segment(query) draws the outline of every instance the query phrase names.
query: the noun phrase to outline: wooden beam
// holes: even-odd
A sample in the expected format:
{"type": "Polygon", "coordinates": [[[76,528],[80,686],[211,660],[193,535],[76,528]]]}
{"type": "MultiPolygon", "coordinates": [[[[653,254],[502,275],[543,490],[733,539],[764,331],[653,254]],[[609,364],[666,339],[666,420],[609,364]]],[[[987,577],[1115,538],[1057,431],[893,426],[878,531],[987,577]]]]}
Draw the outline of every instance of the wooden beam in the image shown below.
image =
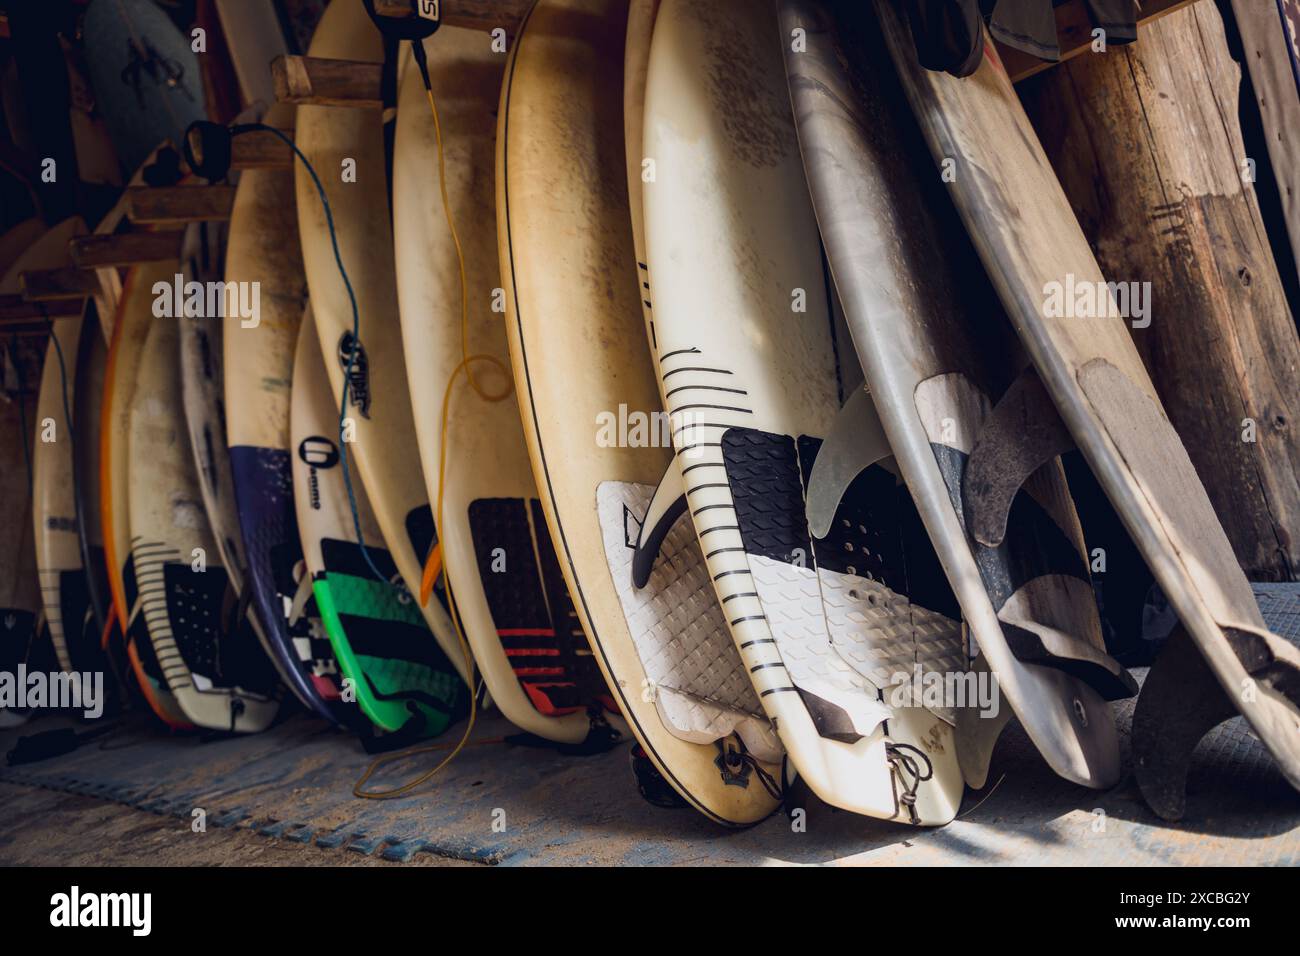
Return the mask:
{"type": "Polygon", "coordinates": [[[182,231],[140,231],[120,234],[81,236],[70,241],[71,258],[78,267],[86,268],[127,267],[148,262],[179,260],[183,235],[182,231]]]}
{"type": "Polygon", "coordinates": [[[137,224],[160,225],[181,225],[192,222],[228,220],[233,207],[235,187],[230,185],[190,185],[162,187],[134,186],[127,189],[127,218],[137,224]]]}
{"type": "Polygon", "coordinates": [[[63,267],[52,269],[29,270],[20,274],[19,281],[23,297],[30,302],[45,302],[67,300],[83,300],[88,296],[100,293],[100,283],[95,273],[72,267],[63,267]]]}
{"type": "Polygon", "coordinates": [[[378,109],[382,108],[381,83],[382,65],[377,63],[287,55],[277,57],[271,62],[272,75],[277,97],[280,102],[302,105],[321,105],[378,109]]]}
{"type": "MultiPolygon", "coordinates": [[[[231,139],[230,170],[262,169],[292,169],[293,154],[289,144],[268,130],[252,130],[243,132],[231,139]]],[[[203,160],[202,137],[195,131],[190,138],[189,144],[197,162],[201,164],[203,160]]],[[[281,130],[292,139],[292,130],[281,130]]]]}
{"type": "MultiPolygon", "coordinates": [[[[260,169],[292,169],[294,156],[290,146],[273,133],[263,130],[255,130],[243,133],[233,138],[232,143],[231,168],[235,170],[260,169]]],[[[285,130],[286,134],[292,139],[292,130],[285,130]]]]}
{"type": "Polygon", "coordinates": [[[1146,286],[1144,327],[1131,331],[1168,418],[1178,432],[1246,576],[1253,581],[1295,580],[1300,573],[1300,445],[1296,440],[1300,401],[1296,386],[1300,345],[1253,189],[1241,180],[1240,161],[1246,153],[1238,120],[1240,68],[1230,54],[1218,6],[1204,2],[1154,24],[1138,43],[1102,56],[1085,56],[1024,84],[1019,93],[1105,276],[1123,285],[1146,286]]]}
{"type": "MultiPolygon", "coordinates": [[[[514,36],[533,0],[441,0],[441,24],[449,26],[460,27],[488,32],[499,27],[504,27],[510,36],[514,36]]],[[[403,17],[412,15],[411,0],[375,0],[375,11],[383,16],[403,17]]]]}
{"type": "Polygon", "coordinates": [[[19,294],[0,294],[0,326],[43,326],[46,317],[53,319],[81,315],[83,306],[79,301],[67,300],[46,303],[30,302],[26,300],[19,294]]]}
{"type": "MultiPolygon", "coordinates": [[[[1071,0],[1055,8],[1057,33],[1062,63],[1090,50],[1092,41],[1093,23],[1084,0],[1071,0]]],[[[1018,82],[1057,65],[1019,50],[997,43],[998,52],[1012,82],[1018,82]]],[[[1139,0],[1138,28],[1196,1],[1194,0],[1139,0]]]]}

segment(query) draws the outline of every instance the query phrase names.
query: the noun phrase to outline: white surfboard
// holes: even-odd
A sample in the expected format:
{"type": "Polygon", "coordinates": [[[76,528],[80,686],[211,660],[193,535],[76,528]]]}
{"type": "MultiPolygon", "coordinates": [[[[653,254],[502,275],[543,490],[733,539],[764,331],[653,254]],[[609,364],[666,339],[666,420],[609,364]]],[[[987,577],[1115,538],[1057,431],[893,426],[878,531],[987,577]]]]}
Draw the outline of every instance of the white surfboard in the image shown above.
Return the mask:
{"type": "Polygon", "coordinates": [[[413,716],[423,736],[440,734],[459,712],[459,694],[465,688],[438,643],[431,637],[413,595],[388,585],[396,570],[363,487],[355,485],[356,522],[342,474],[343,464],[337,441],[337,410],[321,356],[311,307],[305,312],[295,358],[291,424],[296,514],[321,636],[330,643],[342,675],[353,684],[350,697],[373,724],[389,732],[407,729],[413,716]],[[365,554],[357,538],[356,524],[360,525],[365,554]]]}
{"type": "MultiPolygon", "coordinates": [[[[75,638],[80,639],[85,600],[84,577],[80,588],[76,581],[82,566],[78,543],[72,473],[71,437],[63,407],[63,387],[55,339],[62,348],[65,361],[68,404],[72,403],[74,366],[81,318],[62,318],[52,323],[54,336],[48,344],[41,374],[33,424],[35,431],[29,434],[32,473],[31,510],[36,563],[40,584],[42,609],[46,614],[59,666],[68,671],[72,666],[63,619],[65,571],[75,638]]],[[[30,269],[53,268],[67,264],[67,245],[72,237],[85,232],[84,222],[75,216],[50,229],[28,246],[11,264],[0,286],[0,291],[11,294],[20,292],[20,274],[30,269]]],[[[15,447],[15,460],[22,460],[22,451],[15,447]]]]}
{"type": "MultiPolygon", "coordinates": [[[[223,329],[222,344],[227,440],[235,504],[248,568],[247,586],[269,654],[286,686],[313,712],[334,722],[346,713],[340,701],[337,664],[326,642],[313,636],[300,610],[310,598],[310,577],[303,562],[294,508],[290,459],[290,401],[294,352],[307,293],[299,239],[292,170],[256,170],[242,172],[230,221],[224,279],[258,291],[256,319],[228,322],[223,329]]],[[[266,112],[265,122],[277,128],[292,128],[295,108],[279,103],[266,112]]]]}
{"type": "Polygon", "coordinates": [[[269,726],[278,709],[273,672],[252,631],[233,615],[237,602],[208,521],[179,402],[181,387],[177,359],[178,322],[161,317],[150,324],[131,405],[129,444],[130,461],[129,520],[133,561],[139,589],[139,609],[169,690],[194,725],[215,730],[254,732],[269,726]]]}
{"type": "Polygon", "coordinates": [[[142,616],[135,612],[139,598],[131,541],[129,506],[129,444],[132,402],[145,348],[145,341],[153,319],[154,285],[171,282],[179,265],[175,262],[148,263],[130,270],[123,284],[112,329],[105,378],[100,433],[100,505],[106,561],[114,613],[139,688],[156,715],[169,726],[182,729],[192,726],[169,687],[147,634],[142,616]]]}
{"type": "MultiPolygon", "coordinates": [[[[894,507],[895,482],[888,475],[835,515],[844,526],[832,542],[812,540],[806,523],[804,491],[808,476],[840,410],[863,379],[841,323],[832,317],[818,238],[793,127],[775,19],[770,9],[733,0],[706,5],[664,0],[656,23],[646,90],[643,152],[655,165],[655,178],[643,187],[648,265],[654,277],[655,351],[690,512],[736,646],[798,772],[818,796],[834,806],[901,822],[941,824],[954,818],[964,789],[950,719],[919,706],[904,706],[876,668],[889,674],[896,645],[915,647],[918,613],[895,583],[900,571],[870,525],[869,509],[894,507]]],[[[939,644],[960,659],[959,629],[951,620],[939,644]]]]}
{"type": "Polygon", "coordinates": [[[68,673],[76,669],[72,647],[98,638],[86,621],[89,604],[78,531],[73,462],[73,429],[64,408],[71,408],[75,393],[73,362],[83,323],[81,316],[54,321],[54,334],[47,346],[36,415],[38,432],[33,448],[33,512],[36,553],[44,609],[54,649],[61,668],[68,673]]]}
{"type": "MultiPolygon", "coordinates": [[[[423,564],[437,537],[420,468],[399,324],[382,121],[378,111],[299,106],[296,123],[296,143],[320,176],[331,208],[338,247],[358,308],[360,341],[354,345],[354,321],[349,291],[339,270],[325,210],[312,178],[301,162],[295,164],[296,195],[304,263],[322,349],[336,400],[343,400],[345,375],[351,370],[344,415],[352,432],[346,448],[348,463],[361,478],[400,576],[393,584],[419,594],[423,564]]],[[[311,56],[376,62],[382,59],[382,39],[360,4],[331,4],[318,26],[309,51],[311,56]]],[[[445,607],[432,598],[421,608],[432,633],[468,684],[474,662],[467,659],[445,607]]]]}
{"type": "Polygon", "coordinates": [[[588,708],[600,702],[582,699],[563,659],[551,656],[541,674],[537,654],[556,650],[555,632],[569,622],[555,619],[539,561],[556,568],[553,547],[542,521],[511,377],[504,315],[493,307],[500,280],[493,177],[497,110],[505,58],[492,50],[490,38],[480,32],[444,27],[425,43],[444,145],[448,193],[466,264],[468,318],[463,338],[458,260],[439,190],[434,120],[419,69],[407,68],[400,89],[394,165],[394,229],[399,301],[411,399],[426,486],[440,532],[442,556],[461,621],[492,700],[516,726],[548,739],[577,744],[590,732],[588,708]],[[488,356],[496,361],[476,361],[462,368],[465,356],[488,356]],[[453,378],[447,411],[448,430],[443,430],[444,401],[453,378]]]}
{"type": "Polygon", "coordinates": [[[517,41],[502,93],[498,130],[497,221],[511,355],[526,438],[545,517],[578,620],[623,714],[653,766],[686,801],[713,820],[734,825],[757,822],[776,807],[780,752],[743,672],[717,653],[721,633],[697,593],[705,582],[692,574],[681,537],[666,536],[657,573],[639,593],[633,586],[631,565],[642,514],[672,454],[645,423],[660,407],[637,291],[622,145],[622,47],[627,29],[626,5],[613,0],[543,0],[532,11],[517,41]]]}
{"type": "MultiPolygon", "coordinates": [[[[182,403],[202,499],[214,539],[236,595],[242,594],[247,564],[239,527],[226,435],[226,419],[223,380],[225,318],[209,313],[210,301],[205,291],[202,315],[191,315],[189,308],[174,318],[178,325],[178,350],[182,403]]],[[[226,230],[210,223],[193,223],[186,228],[182,249],[182,273],[185,286],[193,282],[206,289],[206,283],[220,280],[221,266],[217,244],[223,242],[226,230]]]]}

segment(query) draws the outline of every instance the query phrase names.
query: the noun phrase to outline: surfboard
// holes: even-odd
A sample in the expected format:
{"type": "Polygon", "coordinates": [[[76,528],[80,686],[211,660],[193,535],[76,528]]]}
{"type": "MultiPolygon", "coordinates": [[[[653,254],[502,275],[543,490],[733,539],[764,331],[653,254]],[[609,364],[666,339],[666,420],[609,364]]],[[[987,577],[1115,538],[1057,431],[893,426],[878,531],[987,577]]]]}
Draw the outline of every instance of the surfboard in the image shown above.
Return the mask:
{"type": "Polygon", "coordinates": [[[178,361],[179,321],[164,317],[150,323],[140,362],[129,415],[129,524],[133,562],[139,593],[139,610],[168,688],[189,720],[199,727],[232,732],[256,732],[269,726],[278,709],[273,671],[252,634],[237,613],[238,603],[205,512],[182,409],[177,401],[181,388],[178,361]]]}
{"type": "MultiPolygon", "coordinates": [[[[62,394],[55,343],[52,338],[46,350],[35,403],[33,429],[28,435],[28,451],[21,452],[21,440],[13,444],[17,463],[30,454],[31,490],[24,488],[19,500],[30,503],[26,521],[31,528],[42,608],[50,620],[53,644],[60,669],[69,670],[73,667],[63,623],[64,599],[74,624],[76,640],[80,642],[85,592],[76,540],[75,502],[72,498],[71,437],[63,410],[62,394]]],[[[68,240],[86,231],[83,220],[74,216],[45,231],[15,257],[0,283],[0,293],[19,294],[21,272],[32,269],[53,268],[66,264],[68,240]]],[[[78,317],[52,322],[53,331],[70,363],[75,354],[75,342],[82,321],[78,317]]],[[[67,365],[68,396],[72,394],[74,368],[67,365]]]]}
{"type": "MultiPolygon", "coordinates": [[[[291,170],[253,169],[241,173],[229,224],[225,274],[226,281],[258,293],[256,319],[226,321],[222,339],[226,425],[233,494],[246,561],[250,598],[268,654],[286,685],[311,712],[337,723],[347,712],[340,699],[338,665],[323,636],[315,636],[301,610],[310,599],[311,583],[303,559],[294,507],[290,458],[290,406],[293,360],[306,294],[291,170]]],[[[268,111],[264,121],[278,128],[292,128],[294,107],[279,104],[268,111]]]]}
{"type": "MultiPolygon", "coordinates": [[[[1299,703],[1292,676],[1300,665],[1300,650],[1268,632],[1247,582],[1179,438],[1165,415],[1123,319],[1108,309],[1106,317],[1073,317],[1055,304],[1066,287],[1096,289],[1097,301],[1110,302],[1105,280],[994,50],[990,44],[984,62],[973,76],[964,80],[925,71],[918,64],[909,32],[890,3],[875,4],[896,67],[936,162],[951,160],[955,171],[950,193],[1050,400],[1018,401],[1018,407],[1004,400],[993,411],[992,423],[1001,426],[1003,435],[986,426],[990,465],[1001,463],[998,452],[1010,447],[1014,473],[1024,473],[1054,446],[1060,448],[1053,430],[1056,413],[1114,506],[1228,703],[1222,715],[1204,693],[1181,698],[1180,689],[1193,686],[1195,653],[1167,670],[1158,659],[1143,689],[1135,712],[1135,750],[1139,783],[1156,812],[1178,816],[1191,747],[1235,706],[1267,745],[1292,785],[1300,787],[1299,703]],[[1152,722],[1149,704],[1168,702],[1152,722]],[[1018,450],[1011,439],[1019,435],[1027,438],[1018,450]],[[1242,694],[1248,680],[1258,693],[1242,694]]],[[[995,468],[976,468],[977,448],[963,480],[968,525],[995,545],[1006,511],[1005,490],[1016,482],[998,481],[995,468]]]]}
{"type": "MultiPolygon", "coordinates": [[[[209,315],[206,294],[202,315],[191,315],[188,307],[178,317],[178,358],[182,405],[203,504],[226,573],[237,596],[242,593],[246,564],[239,528],[227,442],[223,371],[223,337],[226,320],[221,315],[209,315]]],[[[182,274],[186,287],[191,281],[204,285],[220,277],[220,249],[224,244],[224,232],[210,223],[197,223],[187,226],[182,246],[182,274]]]]}
{"type": "Polygon", "coordinates": [[[842,324],[832,314],[815,223],[799,157],[774,20],[768,10],[737,2],[705,7],[664,0],[656,22],[646,86],[644,153],[654,161],[654,178],[643,187],[648,266],[654,278],[655,355],[680,464],[684,497],[734,642],[798,775],[828,805],[912,824],[946,824],[956,813],[964,789],[950,720],[920,706],[903,706],[876,671],[897,669],[889,654],[913,660],[921,630],[939,662],[961,661],[957,623],[907,600],[907,571],[897,535],[879,523],[897,509],[897,482],[886,472],[864,476],[835,511],[835,536],[824,542],[809,538],[804,491],[843,404],[860,388],[862,376],[842,324]]]}
{"type": "Polygon", "coordinates": [[[132,550],[129,517],[129,440],[131,407],[146,337],[153,318],[154,284],[172,285],[178,262],[162,262],[141,265],[130,270],[123,284],[109,346],[100,423],[100,505],[106,561],[114,611],[137,682],[149,706],[161,720],[177,730],[193,726],[171,692],[147,634],[143,616],[134,612],[139,596],[132,550]]]}
{"type": "MultiPolygon", "coordinates": [[[[0,670],[15,674],[18,664],[24,661],[35,636],[36,618],[41,605],[40,585],[36,574],[31,514],[31,487],[29,481],[28,460],[35,426],[34,405],[30,399],[0,393],[0,446],[8,450],[0,464],[0,670]]],[[[26,721],[27,713],[0,707],[0,727],[16,726],[26,721]]]]}
{"type": "Polygon", "coordinates": [[[245,107],[257,102],[270,105],[276,102],[269,63],[277,56],[286,54],[288,50],[273,0],[216,0],[216,10],[226,37],[245,107]]]}
{"type": "Polygon", "coordinates": [[[660,409],[657,386],[645,345],[627,198],[621,111],[627,8],[615,0],[543,0],[534,7],[517,38],[502,91],[497,142],[497,223],[510,352],[525,436],[544,515],[578,621],[619,708],[654,768],[687,803],[720,824],[744,825],[764,818],[777,806],[780,751],[741,669],[714,666],[722,633],[697,596],[705,581],[689,572],[689,537],[666,535],[656,572],[640,592],[633,586],[631,563],[641,517],[672,452],[645,422],[660,409]],[[619,419],[640,421],[639,433],[620,434],[619,419]]]}
{"type": "Polygon", "coordinates": [[[78,531],[73,460],[74,426],[65,410],[74,402],[75,388],[73,359],[83,323],[82,317],[68,317],[53,322],[53,335],[47,346],[36,412],[38,434],[33,445],[33,513],[37,568],[41,586],[43,607],[60,667],[66,672],[88,670],[89,649],[98,645],[99,634],[95,632],[78,531]]]}
{"type": "MultiPolygon", "coordinates": [[[[102,648],[105,642],[103,638],[112,610],[112,599],[105,557],[99,490],[101,434],[100,427],[108,349],[98,317],[92,313],[83,320],[77,353],[74,360],[73,420],[77,427],[72,451],[73,465],[77,478],[74,489],[76,511],[81,527],[80,543],[91,611],[95,622],[96,643],[102,648]]],[[[125,651],[120,645],[110,644],[107,649],[111,664],[120,678],[126,668],[125,651]]]]}
{"type": "Polygon", "coordinates": [[[1250,0],[1232,0],[1231,6],[1245,52],[1244,61],[1255,93],[1273,173],[1276,181],[1296,268],[1300,270],[1300,0],[1276,0],[1261,2],[1250,0]]]}
{"type": "Polygon", "coordinates": [[[447,190],[465,259],[468,297],[466,325],[462,336],[461,292],[457,257],[437,182],[437,148],[432,114],[419,70],[407,66],[399,93],[394,168],[394,228],[398,294],[412,408],[426,487],[440,532],[443,564],[452,587],[457,612],[492,701],[517,727],[551,740],[580,744],[590,731],[589,709],[604,710],[599,698],[609,696],[602,681],[581,680],[592,664],[567,652],[566,629],[572,630],[571,607],[540,510],[513,387],[504,316],[492,306],[500,279],[496,229],[494,170],[496,123],[504,59],[479,32],[444,27],[425,43],[445,148],[447,190]],[[467,356],[487,356],[496,362],[478,359],[467,369],[461,365],[467,356]]]}
{"type": "Polygon", "coordinates": [[[38,218],[33,217],[19,222],[0,235],[0,275],[6,274],[15,260],[34,243],[35,243],[46,230],[45,224],[38,218]]]}
{"type": "MultiPolygon", "coordinates": [[[[690,518],[678,507],[676,518],[658,511],[669,503],[658,501],[648,487],[631,507],[639,525],[634,536],[617,535],[611,541],[609,529],[623,529],[622,516],[606,508],[601,516],[613,568],[617,553],[620,566],[615,578],[630,616],[628,596],[634,593],[641,601],[650,596],[643,590],[628,592],[623,567],[630,562],[634,586],[650,578],[670,593],[666,603],[675,604],[689,587],[690,601],[697,616],[688,634],[709,634],[709,642],[703,654],[718,674],[744,676],[733,685],[739,709],[750,717],[743,726],[756,731],[765,716],[748,679],[745,666],[730,636],[722,610],[708,581],[709,573],[690,518]],[[662,535],[671,541],[672,561],[655,563],[653,549],[636,547],[646,537],[662,535]],[[651,513],[661,514],[657,528],[651,513]]],[[[645,244],[642,181],[647,172],[643,143],[645,89],[654,24],[661,0],[634,0],[629,6],[624,61],[624,134],[630,218],[645,329],[652,353],[656,342],[651,285],[645,244]]],[[[642,661],[653,669],[650,679],[658,684],[682,684],[661,667],[664,663],[689,672],[689,642],[673,640],[664,651],[643,653],[642,661]],[[687,650],[685,657],[673,653],[687,650]]],[[[683,695],[660,694],[658,702],[663,710],[673,707],[676,713],[668,722],[685,725],[680,708],[691,700],[683,695]]],[[[770,726],[762,729],[769,759],[775,762],[783,749],[770,726]]],[[[662,382],[656,377],[661,409],[667,407],[662,382]]],[[[674,482],[679,481],[680,465],[668,465],[674,482]]]]}
{"type": "MultiPolygon", "coordinates": [[[[424,560],[438,540],[421,473],[399,322],[382,119],[376,111],[300,105],[296,122],[296,143],[320,176],[332,210],[334,235],[357,305],[359,336],[355,337],[350,295],[335,257],[330,224],[310,174],[300,161],[295,164],[296,195],[304,264],[319,336],[336,402],[343,401],[345,375],[350,371],[344,415],[355,434],[345,450],[348,463],[362,481],[399,574],[392,584],[419,594],[424,560]],[[355,182],[342,181],[348,170],[355,172],[355,182]]],[[[311,56],[376,62],[382,59],[382,39],[360,4],[330,4],[316,31],[309,52],[311,56]]],[[[420,608],[435,639],[469,685],[473,669],[439,594],[420,608]]]]}
{"type": "Polygon", "coordinates": [[[363,486],[355,485],[357,517],[369,557],[382,576],[375,576],[358,542],[338,449],[337,414],[310,307],[303,320],[295,358],[291,421],[295,505],[304,554],[318,613],[343,675],[352,682],[355,701],[373,724],[389,732],[403,729],[414,717],[424,736],[440,734],[457,714],[462,682],[429,631],[413,595],[388,584],[397,573],[363,486]]]}
{"type": "Polygon", "coordinates": [[[95,0],[87,8],[83,23],[87,71],[123,171],[135,171],[160,142],[167,140],[179,145],[190,122],[206,118],[199,64],[188,40],[157,5],[147,0],[95,0]]]}
{"type": "MultiPolygon", "coordinates": [[[[868,417],[882,428],[958,599],[962,617],[1021,724],[1054,770],[1076,783],[1099,788],[1114,785],[1120,774],[1118,739],[1108,701],[1136,693],[1136,686],[1121,666],[1106,654],[1079,522],[1058,459],[1046,463],[1013,503],[1008,538],[996,549],[977,543],[964,526],[961,476],[990,410],[1015,378],[1009,327],[997,324],[1001,308],[941,184],[916,173],[915,155],[924,145],[887,63],[865,7],[831,0],[782,0],[782,39],[802,36],[805,44],[797,52],[785,42],[788,77],[804,163],[830,266],[873,397],[868,417]]],[[[957,741],[968,783],[982,788],[994,742],[1007,717],[968,707],[957,716],[957,741]]],[[[959,654],[932,661],[936,675],[964,662],[959,654]]],[[[830,516],[824,511],[812,521],[815,535],[830,516]]]]}

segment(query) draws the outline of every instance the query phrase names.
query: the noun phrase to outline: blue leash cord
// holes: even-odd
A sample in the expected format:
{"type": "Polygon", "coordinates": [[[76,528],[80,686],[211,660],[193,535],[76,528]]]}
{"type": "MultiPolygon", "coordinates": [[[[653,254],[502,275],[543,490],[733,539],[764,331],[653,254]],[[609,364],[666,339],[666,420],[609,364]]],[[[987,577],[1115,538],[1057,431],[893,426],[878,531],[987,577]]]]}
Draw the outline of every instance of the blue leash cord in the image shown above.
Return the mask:
{"type": "Polygon", "coordinates": [[[338,431],[340,456],[354,529],[365,561],[376,578],[387,584],[392,584],[375,564],[366,545],[360,522],[358,508],[350,471],[349,459],[344,432],[349,389],[360,344],[359,325],[359,309],[353,288],[343,263],[332,212],[325,190],[313,166],[293,140],[277,128],[261,123],[249,123],[231,127],[232,135],[254,130],[269,131],[287,144],[311,176],[325,213],[335,261],[347,291],[352,314],[352,341],[344,376],[340,407],[338,431]]]}

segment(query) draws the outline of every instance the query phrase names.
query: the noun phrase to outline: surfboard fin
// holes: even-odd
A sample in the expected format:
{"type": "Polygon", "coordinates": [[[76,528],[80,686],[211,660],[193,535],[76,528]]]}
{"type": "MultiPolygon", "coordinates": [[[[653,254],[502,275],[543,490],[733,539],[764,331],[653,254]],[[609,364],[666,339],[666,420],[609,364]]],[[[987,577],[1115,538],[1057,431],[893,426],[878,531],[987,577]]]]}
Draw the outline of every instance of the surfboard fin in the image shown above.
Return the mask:
{"type": "MultiPolygon", "coordinates": [[[[1012,715],[1011,707],[1004,702],[993,713],[985,715],[977,706],[969,706],[958,709],[954,731],[959,765],[963,778],[969,787],[975,790],[983,789],[987,782],[992,755],[997,741],[1012,715]]],[[[996,681],[982,653],[970,662],[970,671],[987,675],[984,679],[996,681]]]]}
{"type": "MultiPolygon", "coordinates": [[[[1132,743],[1136,781],[1148,806],[1164,820],[1181,820],[1186,808],[1186,781],[1193,753],[1204,735],[1240,711],[1181,624],[1175,627],[1145,680],[1133,714],[1132,743]]],[[[1224,637],[1254,682],[1284,697],[1294,711],[1300,711],[1300,667],[1294,657],[1275,645],[1286,643],[1266,631],[1245,627],[1222,627],[1224,637]]],[[[1300,763],[1300,744],[1293,743],[1281,754],[1275,749],[1279,742],[1296,740],[1293,727],[1284,728],[1291,732],[1280,741],[1271,733],[1264,742],[1283,765],[1283,770],[1295,785],[1294,770],[1300,763]]],[[[1249,688],[1259,695],[1266,692],[1260,688],[1249,688]]]]}
{"type": "Polygon", "coordinates": [[[1009,512],[1018,491],[1037,469],[1061,454],[1074,448],[1075,443],[1034,368],[1030,366],[1021,372],[986,418],[966,466],[963,482],[964,509],[970,531],[979,543],[988,547],[997,547],[1005,538],[1009,512]]]}
{"type": "Polygon", "coordinates": [[[810,531],[814,537],[821,539],[829,534],[841,500],[854,479],[865,469],[893,456],[870,393],[860,388],[853,391],[839,412],[816,457],[808,479],[806,498],[806,514],[810,531]]]}
{"type": "Polygon", "coordinates": [[[687,505],[683,479],[680,467],[676,460],[672,460],[665,471],[642,518],[632,562],[632,574],[634,586],[639,590],[648,583],[653,567],[663,541],[679,517],[685,512],[687,505]]]}
{"type": "Polygon", "coordinates": [[[1085,641],[1041,623],[1029,628],[1003,621],[1002,628],[1009,650],[1022,663],[1051,667],[1077,678],[1094,689],[1106,701],[1122,700],[1135,696],[1138,692],[1137,683],[1125,667],[1108,654],[1085,641]]]}

